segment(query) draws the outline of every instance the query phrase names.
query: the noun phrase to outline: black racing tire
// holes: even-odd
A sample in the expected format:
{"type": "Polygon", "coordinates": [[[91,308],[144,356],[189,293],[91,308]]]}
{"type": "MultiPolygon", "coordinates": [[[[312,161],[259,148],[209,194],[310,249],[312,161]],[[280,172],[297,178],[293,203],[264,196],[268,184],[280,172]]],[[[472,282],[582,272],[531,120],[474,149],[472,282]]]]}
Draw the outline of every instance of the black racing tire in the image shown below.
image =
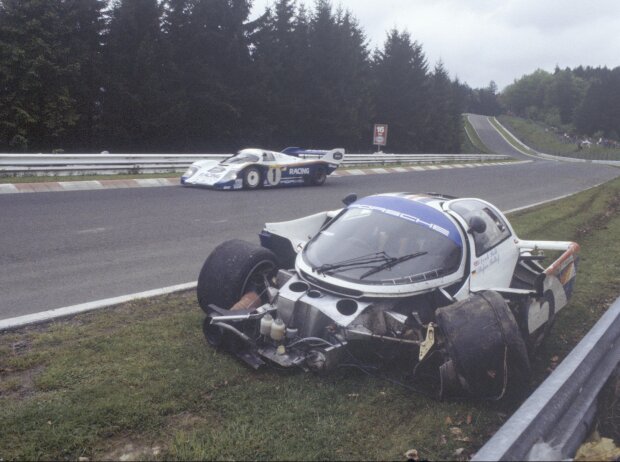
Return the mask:
{"type": "Polygon", "coordinates": [[[470,394],[480,398],[499,399],[503,397],[518,398],[529,390],[531,371],[526,345],[514,316],[508,305],[501,295],[494,291],[485,291],[470,296],[466,299],[438,309],[436,313],[436,320],[442,334],[446,352],[453,362],[460,377],[459,384],[470,394]]]}
{"type": "Polygon", "coordinates": [[[324,184],[326,180],[327,176],[327,173],[325,167],[321,166],[320,166],[312,173],[310,177],[310,181],[311,185],[315,186],[319,186],[324,184]]]}
{"type": "Polygon", "coordinates": [[[277,271],[277,259],[274,253],[267,249],[252,243],[236,239],[227,241],[215,248],[206,260],[199,274],[197,288],[197,296],[199,305],[205,313],[209,314],[208,306],[212,304],[225,309],[230,309],[250,288],[264,293],[264,274],[270,279],[277,271]]]}
{"type": "Polygon", "coordinates": [[[263,175],[261,169],[254,166],[252,166],[245,169],[242,174],[243,185],[244,189],[253,190],[261,188],[263,184],[263,175]]]}

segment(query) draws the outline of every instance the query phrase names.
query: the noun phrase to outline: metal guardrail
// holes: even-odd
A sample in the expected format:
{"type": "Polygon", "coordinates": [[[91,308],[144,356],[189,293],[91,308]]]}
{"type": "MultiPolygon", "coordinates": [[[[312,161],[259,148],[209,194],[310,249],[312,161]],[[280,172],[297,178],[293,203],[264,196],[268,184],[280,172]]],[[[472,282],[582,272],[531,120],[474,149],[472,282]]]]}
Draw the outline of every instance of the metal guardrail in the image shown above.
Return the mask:
{"type": "MultiPolygon", "coordinates": [[[[65,175],[91,173],[99,174],[112,173],[151,173],[182,172],[192,163],[198,160],[222,160],[231,154],[44,154],[0,154],[0,176],[47,175],[65,175]]],[[[510,159],[504,155],[466,154],[384,154],[346,154],[342,164],[347,166],[366,165],[385,165],[405,163],[473,162],[478,162],[510,159]]],[[[306,155],[300,157],[309,158],[317,158],[321,156],[306,155]]]]}
{"type": "Polygon", "coordinates": [[[474,456],[473,461],[546,460],[566,460],[572,458],[582,443],[590,428],[596,413],[596,401],[600,391],[620,361],[620,298],[618,298],[582,340],[552,373],[482,448],[474,456]]]}

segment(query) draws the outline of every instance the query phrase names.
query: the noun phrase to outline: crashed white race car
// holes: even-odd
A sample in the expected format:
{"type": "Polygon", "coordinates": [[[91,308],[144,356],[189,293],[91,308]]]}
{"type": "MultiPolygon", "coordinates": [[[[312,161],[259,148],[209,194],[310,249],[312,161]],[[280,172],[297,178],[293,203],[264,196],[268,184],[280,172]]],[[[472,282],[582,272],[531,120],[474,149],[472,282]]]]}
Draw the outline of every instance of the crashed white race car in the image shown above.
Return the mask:
{"type": "Polygon", "coordinates": [[[227,348],[255,369],[267,363],[285,368],[294,367],[316,371],[327,371],[337,367],[354,366],[368,372],[400,373],[415,389],[421,387],[439,397],[470,396],[499,399],[511,392],[527,392],[530,373],[529,357],[549,330],[557,313],[565,306],[573,290],[579,246],[573,242],[520,240],[503,214],[490,203],[474,198],[456,198],[435,194],[394,193],[370,196],[359,200],[353,194],[344,199],[345,208],[278,223],[267,223],[260,235],[261,246],[238,240],[226,241],[213,250],[200,272],[197,290],[199,304],[207,315],[202,329],[210,345],[227,348]],[[545,268],[543,249],[559,255],[545,268]]]}
{"type": "Polygon", "coordinates": [[[191,186],[200,186],[224,190],[239,189],[254,189],[284,185],[304,184],[309,185],[323,185],[328,175],[335,171],[344,158],[344,149],[334,149],[330,151],[304,150],[297,148],[288,148],[282,152],[278,152],[259,149],[245,149],[240,151],[235,155],[222,161],[204,160],[194,162],[181,177],[181,184],[191,186]],[[301,158],[300,155],[311,155],[319,158],[301,158]]]}

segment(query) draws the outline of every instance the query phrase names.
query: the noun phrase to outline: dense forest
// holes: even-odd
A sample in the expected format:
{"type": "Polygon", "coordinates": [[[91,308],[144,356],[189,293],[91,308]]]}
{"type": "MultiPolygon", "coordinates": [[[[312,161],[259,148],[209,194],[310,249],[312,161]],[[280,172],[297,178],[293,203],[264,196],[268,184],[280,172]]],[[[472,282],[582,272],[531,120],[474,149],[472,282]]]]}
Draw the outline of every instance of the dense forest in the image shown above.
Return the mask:
{"type": "Polygon", "coordinates": [[[450,76],[441,62],[430,66],[420,44],[407,31],[388,30],[383,46],[372,51],[353,13],[332,6],[328,0],[317,0],[311,9],[290,0],[277,0],[257,20],[249,21],[252,0],[0,0],[0,152],[33,152],[59,150],[69,152],[222,152],[252,146],[279,149],[289,145],[319,148],[345,147],[349,151],[372,152],[372,124],[389,123],[389,152],[459,152],[461,136],[461,112],[497,111],[496,86],[476,91],[450,76]]]}
{"type": "Polygon", "coordinates": [[[608,140],[614,142],[620,141],[620,67],[609,69],[605,67],[580,67],[572,69],[568,68],[562,70],[557,67],[553,73],[538,70],[517,80],[503,90],[499,99],[505,111],[518,116],[539,121],[563,131],[572,136],[589,136],[601,141],[608,140]]]}

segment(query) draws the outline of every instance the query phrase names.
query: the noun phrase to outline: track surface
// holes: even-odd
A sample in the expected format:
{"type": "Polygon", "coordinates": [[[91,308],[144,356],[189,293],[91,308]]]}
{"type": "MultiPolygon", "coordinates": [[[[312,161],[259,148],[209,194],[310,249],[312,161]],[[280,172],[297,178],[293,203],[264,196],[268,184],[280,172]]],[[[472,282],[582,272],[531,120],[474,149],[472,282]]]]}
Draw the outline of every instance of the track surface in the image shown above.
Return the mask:
{"type": "Polygon", "coordinates": [[[489,200],[505,211],[585,189],[620,175],[620,169],[598,165],[537,161],[526,164],[376,175],[329,178],[323,187],[295,187],[251,192],[215,191],[177,187],[0,195],[0,319],[8,318],[85,302],[134,293],[196,280],[201,265],[212,248],[226,239],[239,238],[256,241],[264,222],[293,219],[323,210],[341,208],[340,199],[352,191],[360,196],[389,191],[440,192],[457,196],[475,196],[489,200]]]}
{"type": "Polygon", "coordinates": [[[526,160],[527,159],[532,160],[532,157],[524,154],[508,143],[489,121],[487,116],[469,114],[468,119],[480,138],[488,149],[495,153],[508,155],[518,159],[526,160]]]}

